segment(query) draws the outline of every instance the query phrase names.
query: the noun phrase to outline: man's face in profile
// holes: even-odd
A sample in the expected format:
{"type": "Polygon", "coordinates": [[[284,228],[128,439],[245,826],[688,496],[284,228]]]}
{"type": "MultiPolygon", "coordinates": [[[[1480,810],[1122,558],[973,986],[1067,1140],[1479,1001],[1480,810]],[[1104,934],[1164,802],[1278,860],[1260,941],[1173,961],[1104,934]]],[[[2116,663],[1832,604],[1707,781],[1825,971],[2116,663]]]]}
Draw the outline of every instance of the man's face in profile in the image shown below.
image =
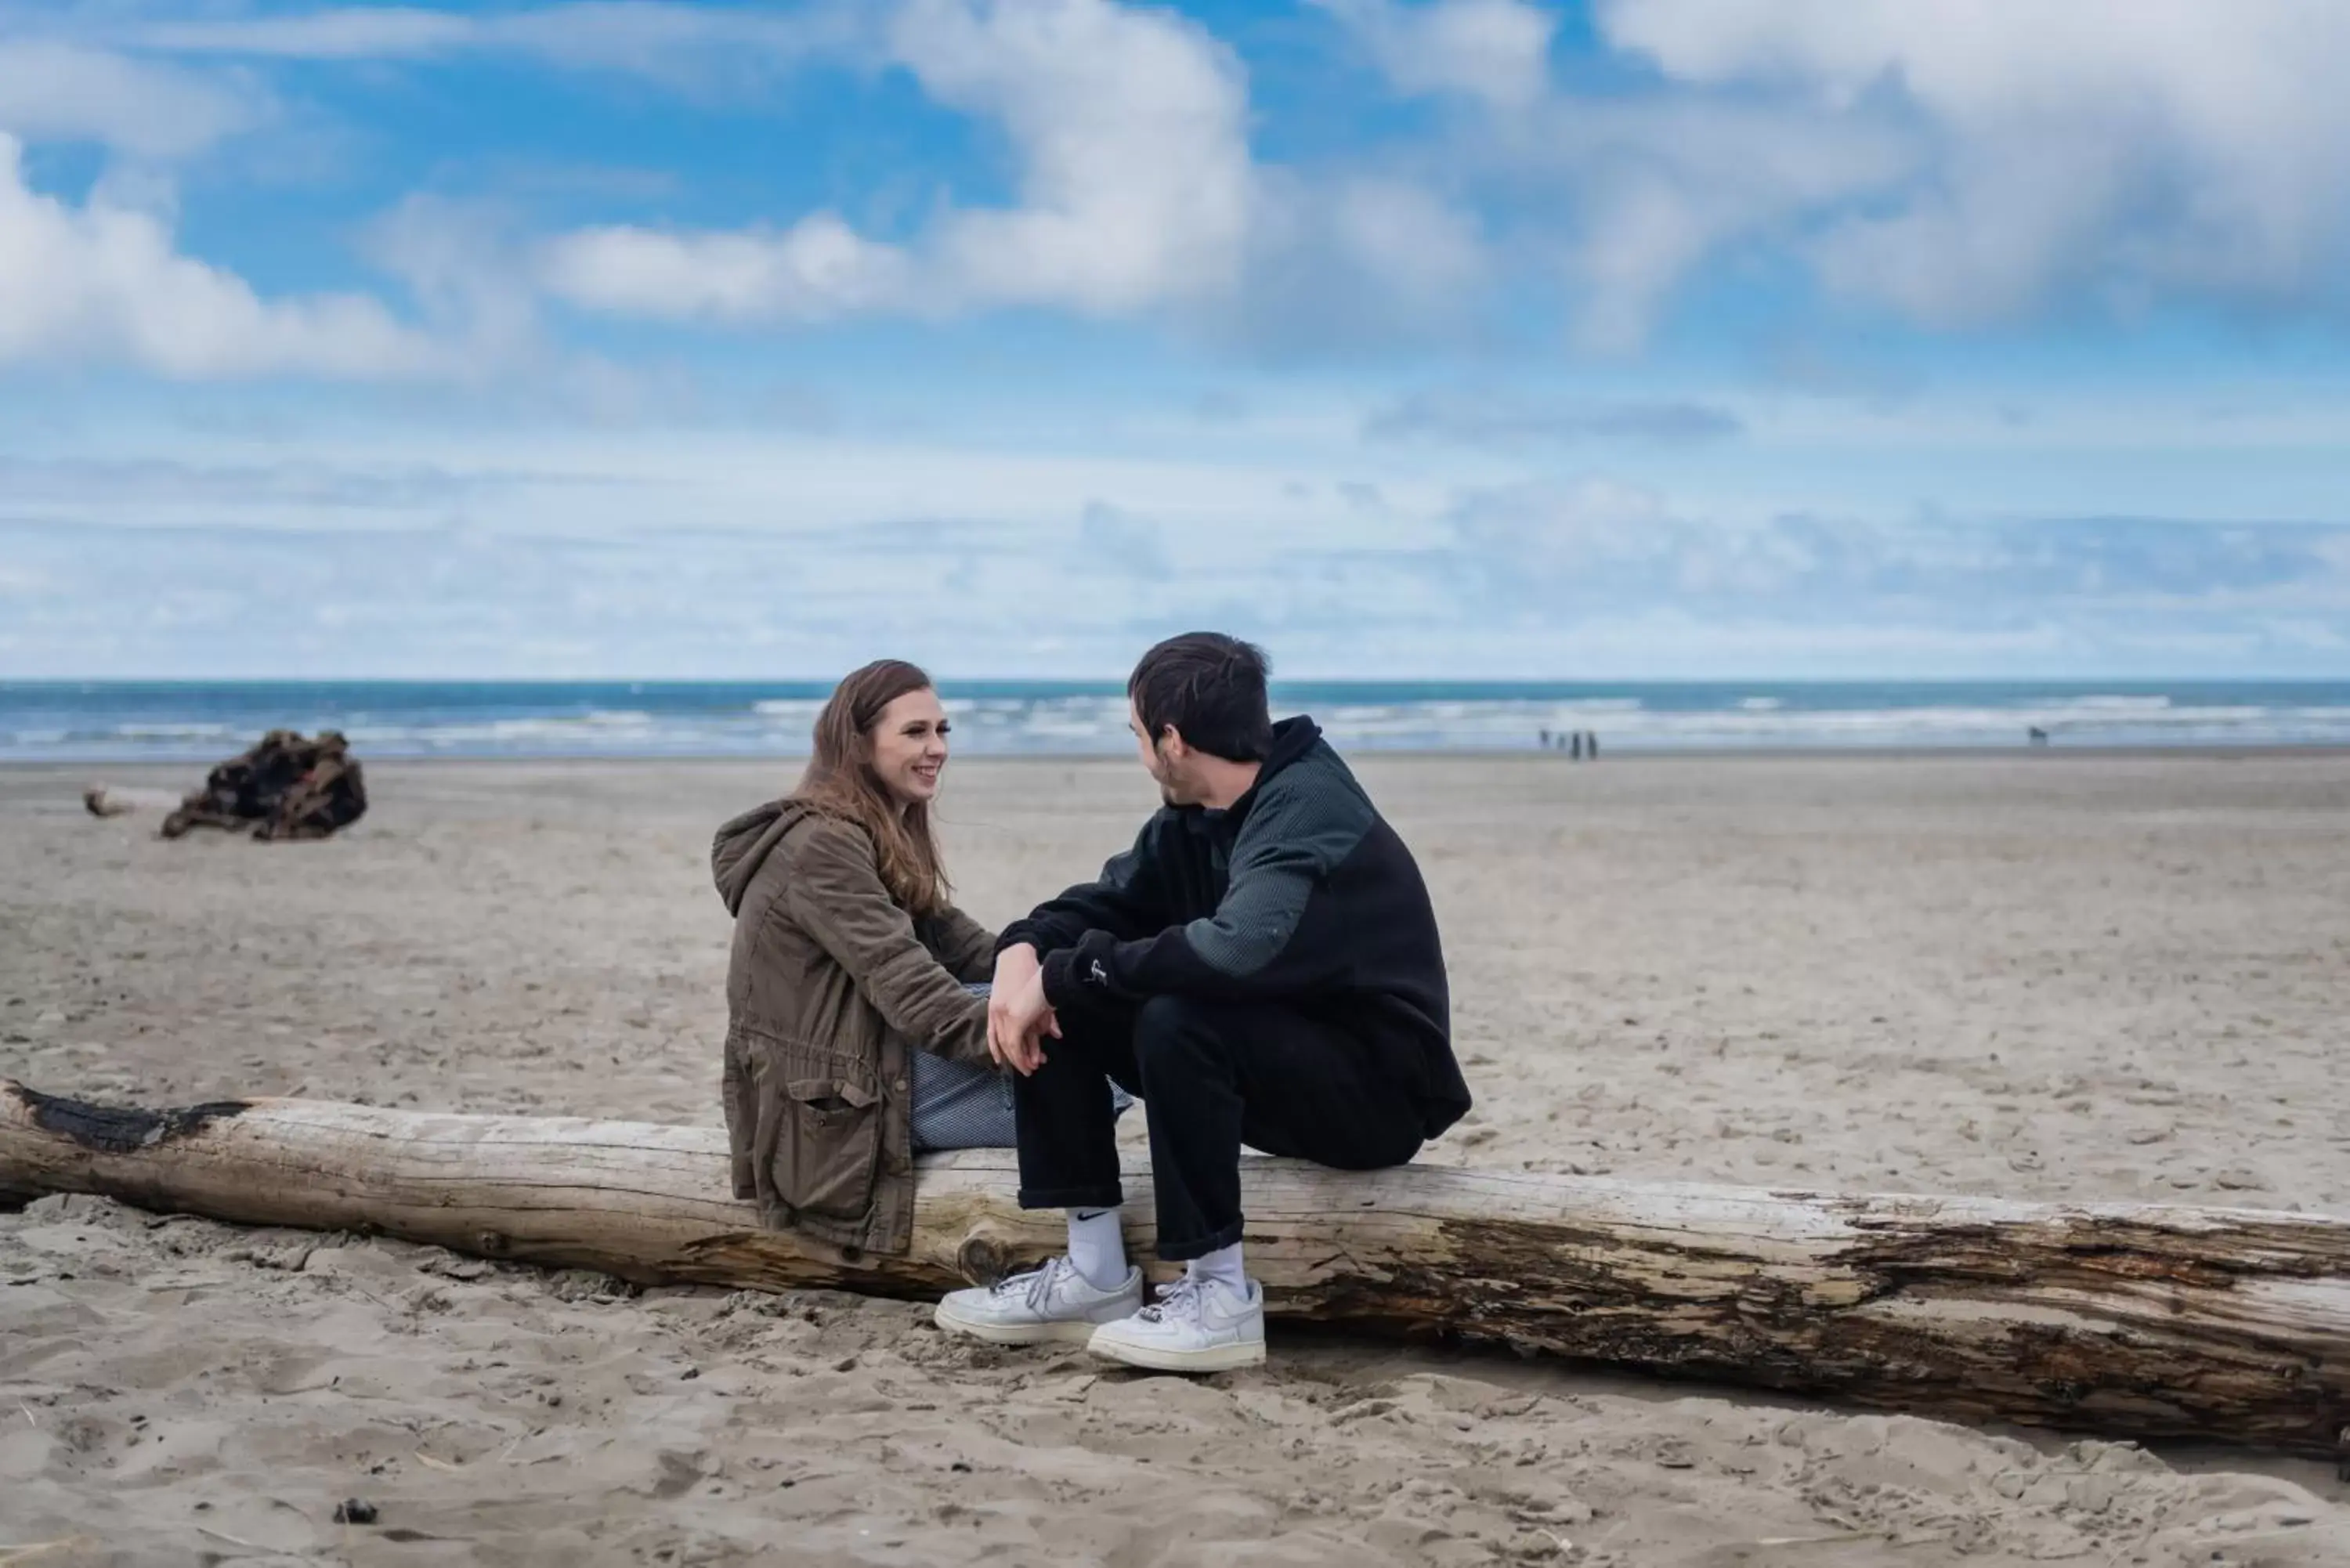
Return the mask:
{"type": "Polygon", "coordinates": [[[1149,734],[1138,711],[1130,701],[1128,727],[1137,742],[1139,759],[1159,788],[1163,803],[1172,807],[1191,804],[1190,792],[1182,785],[1180,763],[1170,754],[1170,747],[1180,752],[1180,740],[1170,737],[1153,738],[1149,734]]]}

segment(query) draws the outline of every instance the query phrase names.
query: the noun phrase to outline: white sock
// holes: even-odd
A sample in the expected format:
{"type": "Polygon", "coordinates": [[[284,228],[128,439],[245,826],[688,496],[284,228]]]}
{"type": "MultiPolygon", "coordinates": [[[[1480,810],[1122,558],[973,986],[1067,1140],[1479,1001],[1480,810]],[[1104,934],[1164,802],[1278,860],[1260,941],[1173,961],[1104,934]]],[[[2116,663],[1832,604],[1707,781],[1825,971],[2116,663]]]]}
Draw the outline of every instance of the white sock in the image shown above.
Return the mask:
{"type": "Polygon", "coordinates": [[[1190,1261],[1186,1265],[1187,1274],[1196,1282],[1213,1280],[1226,1285],[1233,1293],[1244,1297],[1249,1290],[1243,1263],[1242,1243],[1236,1242],[1190,1261]]]}
{"type": "Polygon", "coordinates": [[[1122,1241],[1119,1208],[1067,1210],[1068,1253],[1077,1272],[1096,1290],[1111,1291],[1125,1282],[1129,1269],[1122,1241]]]}

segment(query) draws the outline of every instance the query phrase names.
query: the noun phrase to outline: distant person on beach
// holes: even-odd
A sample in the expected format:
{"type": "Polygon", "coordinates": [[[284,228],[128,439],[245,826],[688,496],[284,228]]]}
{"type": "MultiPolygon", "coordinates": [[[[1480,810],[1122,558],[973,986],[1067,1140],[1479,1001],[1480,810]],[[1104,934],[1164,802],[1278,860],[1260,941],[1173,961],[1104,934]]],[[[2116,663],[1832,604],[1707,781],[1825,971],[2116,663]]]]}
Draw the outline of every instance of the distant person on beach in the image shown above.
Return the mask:
{"type": "Polygon", "coordinates": [[[1022,1207],[1066,1210],[1069,1250],[1035,1271],[945,1297],[936,1314],[941,1326],[1004,1345],[1081,1340],[1104,1357],[1161,1370],[1207,1373],[1263,1359],[1263,1287],[1245,1273],[1240,1168],[1243,1146],[1354,1170],[1399,1165],[1465,1114],[1471,1100],[1450,1044],[1448,986],[1431,902],[1412,857],[1309,717],[1271,722],[1263,654],[1230,636],[1199,632],[1163,642],[1145,655],[1128,680],[1130,728],[1165,805],[1093,883],[1074,887],[1006,929],[999,944],[989,1020],[990,1048],[1014,1070],[1022,1207]],[[1149,1307],[1120,1237],[1122,1193],[1105,1076],[1144,1099],[1149,1130],[1159,1257],[1187,1266],[1149,1307]]]}
{"type": "Polygon", "coordinates": [[[948,755],[949,721],[927,675],[910,663],[882,659],[847,676],[817,717],[812,757],[794,794],[731,820],[716,833],[712,875],[736,925],[729,971],[723,1087],[736,1197],[757,1199],[765,1220],[857,1253],[905,1253],[910,1244],[914,1189],[911,1156],[923,1148],[1012,1145],[1014,1135],[1009,1081],[990,1055],[984,981],[993,968],[996,935],[953,908],[929,815],[948,755]]]}

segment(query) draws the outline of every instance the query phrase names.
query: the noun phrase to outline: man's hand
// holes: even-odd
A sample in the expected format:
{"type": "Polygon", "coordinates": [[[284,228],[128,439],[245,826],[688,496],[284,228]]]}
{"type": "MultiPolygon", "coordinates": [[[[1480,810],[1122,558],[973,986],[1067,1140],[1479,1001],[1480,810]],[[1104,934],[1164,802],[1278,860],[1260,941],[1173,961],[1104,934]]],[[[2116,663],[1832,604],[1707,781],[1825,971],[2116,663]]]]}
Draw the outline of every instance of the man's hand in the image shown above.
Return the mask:
{"type": "Polygon", "coordinates": [[[997,955],[988,1011],[988,1040],[991,1054],[1000,1065],[1029,1075],[1044,1061],[1037,1037],[1041,1027],[1057,1036],[1058,1031],[1042,994],[1041,961],[1034,946],[1018,942],[997,955]]]}

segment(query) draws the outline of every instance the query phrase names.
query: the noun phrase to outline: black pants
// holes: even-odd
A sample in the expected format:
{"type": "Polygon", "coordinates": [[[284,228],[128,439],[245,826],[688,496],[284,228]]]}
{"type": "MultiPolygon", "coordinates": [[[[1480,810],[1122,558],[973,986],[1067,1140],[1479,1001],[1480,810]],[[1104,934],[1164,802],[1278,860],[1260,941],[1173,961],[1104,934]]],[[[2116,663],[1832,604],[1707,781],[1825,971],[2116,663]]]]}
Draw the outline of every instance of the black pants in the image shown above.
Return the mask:
{"type": "Polygon", "coordinates": [[[1107,1076],[1144,1100],[1150,1142],[1159,1258],[1187,1262],[1242,1240],[1239,1165],[1242,1146],[1347,1169],[1377,1168],[1408,1162],[1422,1143],[1422,1113],[1414,1099],[1371,1064],[1371,1052],[1341,1031],[1279,1004],[1159,997],[1136,1007],[1107,1002],[1059,1012],[1063,1038],[1044,1040],[1046,1061],[1034,1075],[1014,1081],[1023,1208],[1096,1208],[1123,1202],[1107,1076]]]}

